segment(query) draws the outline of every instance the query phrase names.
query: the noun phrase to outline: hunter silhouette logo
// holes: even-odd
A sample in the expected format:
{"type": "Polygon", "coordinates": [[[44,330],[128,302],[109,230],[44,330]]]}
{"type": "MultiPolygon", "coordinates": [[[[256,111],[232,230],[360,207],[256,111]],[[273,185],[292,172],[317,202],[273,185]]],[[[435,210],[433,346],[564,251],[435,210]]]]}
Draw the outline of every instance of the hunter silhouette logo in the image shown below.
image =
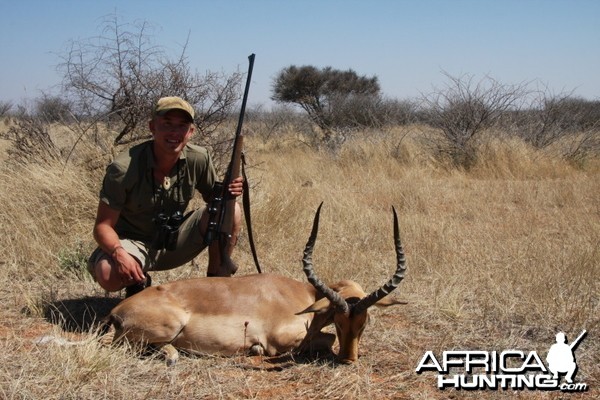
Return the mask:
{"type": "Polygon", "coordinates": [[[570,345],[566,343],[567,341],[565,334],[562,332],[557,333],[556,338],[556,342],[549,350],[546,360],[548,364],[548,368],[552,373],[554,379],[559,379],[559,373],[566,373],[566,380],[569,384],[573,383],[573,379],[577,369],[577,367],[574,355],[574,350],[586,335],[588,331],[584,330],[570,345]]]}
{"type": "Polygon", "coordinates": [[[545,364],[535,350],[528,352],[512,349],[500,351],[464,350],[444,351],[439,359],[430,350],[424,354],[415,371],[419,374],[428,371],[437,371],[437,385],[439,389],[453,388],[461,390],[496,390],[501,389],[524,390],[559,390],[563,392],[583,392],[588,390],[587,384],[582,382],[574,382],[577,367],[574,351],[588,333],[584,329],[579,336],[569,345],[565,333],[561,332],[556,334],[556,343],[551,346],[548,352],[545,364]],[[565,382],[561,384],[561,375],[565,375],[565,382]]]}

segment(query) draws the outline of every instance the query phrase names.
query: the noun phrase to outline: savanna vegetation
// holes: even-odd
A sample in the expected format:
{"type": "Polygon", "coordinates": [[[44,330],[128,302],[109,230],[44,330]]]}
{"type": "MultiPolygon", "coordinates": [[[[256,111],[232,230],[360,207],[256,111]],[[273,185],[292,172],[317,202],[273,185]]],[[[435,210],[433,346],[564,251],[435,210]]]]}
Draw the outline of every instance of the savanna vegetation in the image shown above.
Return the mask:
{"type": "MultiPolygon", "coordinates": [[[[467,170],[439,165],[425,140],[434,130],[418,124],[365,133],[342,144],[336,154],[307,146],[311,139],[297,129],[266,135],[257,122],[251,122],[246,143],[251,177],[254,228],[260,259],[265,270],[304,280],[300,260],[317,204],[324,201],[321,230],[314,257],[316,271],[327,281],[350,278],[372,291],[390,277],[395,265],[392,240],[391,205],[397,207],[408,263],[407,278],[393,295],[409,302],[406,306],[374,311],[361,346],[361,359],[353,366],[337,366],[331,360],[304,362],[287,358],[272,360],[253,357],[183,357],[177,366],[168,368],[152,355],[140,356],[125,347],[103,348],[94,340],[80,346],[39,345],[33,342],[46,334],[67,339],[92,339],[101,317],[120,300],[120,293],[106,296],[84,271],[86,257],[94,247],[91,231],[103,168],[120,145],[105,152],[86,137],[72,151],[75,138],[64,125],[48,127],[58,159],[16,163],[11,155],[14,143],[4,141],[4,157],[0,169],[2,267],[0,297],[2,301],[0,392],[3,398],[351,398],[446,398],[452,391],[437,391],[433,375],[413,373],[426,350],[471,349],[496,350],[515,348],[545,354],[557,331],[564,331],[571,340],[584,328],[591,333],[577,350],[578,380],[590,385],[588,396],[598,392],[600,347],[593,334],[599,327],[599,298],[600,188],[598,159],[576,166],[554,154],[537,149],[517,138],[488,137],[478,150],[479,159],[467,170]]],[[[174,271],[152,274],[156,283],[205,275],[206,258],[202,255],[192,263],[174,271]]],[[[455,395],[474,398],[491,397],[559,398],[557,392],[460,392],[455,395]]],[[[243,274],[255,272],[245,238],[235,253],[243,274]]]]}
{"type": "MultiPolygon", "coordinates": [[[[248,109],[245,140],[256,242],[263,270],[304,280],[300,262],[316,207],[323,201],[320,232],[313,259],[316,272],[326,281],[353,279],[369,292],[388,280],[395,268],[391,206],[397,207],[407,262],[406,279],[392,295],[409,303],[405,306],[371,311],[371,321],[362,339],[360,360],[352,365],[338,365],[331,359],[307,360],[288,355],[274,359],[258,357],[184,357],[170,369],[153,353],[141,354],[126,346],[102,347],[95,339],[101,318],[121,299],[122,293],[106,295],[85,272],[86,259],[95,246],[91,233],[103,171],[115,154],[148,137],[145,127],[149,104],[165,93],[186,97],[197,106],[199,134],[193,140],[211,149],[222,172],[232,138],[241,74],[199,76],[190,70],[184,52],[173,61],[154,47],[145,47],[144,24],[132,32],[115,20],[108,20],[109,42],[93,48],[104,50],[119,48],[124,54],[97,53],[84,63],[85,42],[74,43],[65,54],[65,91],[59,96],[44,95],[30,107],[0,103],[0,302],[0,397],[8,399],[185,398],[326,398],[330,399],[563,398],[565,394],[548,391],[439,391],[434,373],[415,374],[415,368],[426,351],[519,349],[545,355],[560,330],[572,341],[584,328],[589,334],[577,349],[578,381],[588,384],[588,392],[567,395],[574,398],[597,398],[600,384],[600,281],[600,103],[532,87],[531,82],[508,86],[489,77],[449,76],[447,85],[418,100],[402,101],[383,98],[376,79],[330,68],[285,67],[274,85],[274,99],[284,104],[272,110],[248,109]],[[328,89],[300,99],[277,92],[277,85],[303,84],[289,74],[303,70],[324,81],[328,89]],[[341,79],[371,88],[360,93],[334,81],[341,79]],[[128,79],[111,80],[114,70],[128,79]],[[313,112],[310,100],[325,106],[313,112]],[[87,340],[80,345],[68,345],[70,340],[87,340]],[[135,62],[155,58],[149,65],[135,62]],[[299,111],[285,104],[300,104],[299,111]]],[[[205,275],[207,261],[204,253],[188,265],[173,271],[152,273],[153,284],[205,275]]],[[[255,272],[247,241],[244,234],[234,255],[242,275],[255,272]]]]}

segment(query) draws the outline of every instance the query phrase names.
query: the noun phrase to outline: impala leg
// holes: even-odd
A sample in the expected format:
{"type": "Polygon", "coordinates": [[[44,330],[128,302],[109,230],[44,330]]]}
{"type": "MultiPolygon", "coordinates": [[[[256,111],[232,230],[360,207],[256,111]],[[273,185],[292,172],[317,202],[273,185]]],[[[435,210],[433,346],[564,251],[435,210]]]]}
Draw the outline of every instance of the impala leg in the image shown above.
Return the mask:
{"type": "Polygon", "coordinates": [[[107,332],[102,335],[99,339],[99,343],[103,346],[109,346],[113,344],[115,337],[116,333],[116,329],[114,325],[112,323],[109,327],[107,332]]]}
{"type": "Polygon", "coordinates": [[[165,359],[167,366],[171,366],[175,365],[179,358],[179,353],[175,347],[173,345],[169,344],[163,344],[158,347],[159,350],[165,359]]]}

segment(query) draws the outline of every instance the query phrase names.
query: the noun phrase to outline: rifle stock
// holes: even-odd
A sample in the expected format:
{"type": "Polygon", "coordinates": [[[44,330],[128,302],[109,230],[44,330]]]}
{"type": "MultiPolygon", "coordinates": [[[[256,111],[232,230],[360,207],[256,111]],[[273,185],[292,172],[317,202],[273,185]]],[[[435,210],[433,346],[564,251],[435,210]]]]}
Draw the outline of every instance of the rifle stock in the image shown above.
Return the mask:
{"type": "Polygon", "coordinates": [[[228,235],[232,235],[236,199],[229,194],[227,186],[235,179],[240,176],[242,150],[243,148],[243,134],[241,134],[236,137],[231,161],[227,175],[223,183],[223,192],[222,197],[224,201],[222,216],[220,226],[220,232],[228,235]]]}
{"type": "Polygon", "coordinates": [[[221,220],[219,226],[219,242],[222,267],[231,275],[235,274],[238,268],[231,258],[230,254],[235,243],[235,239],[232,238],[234,221],[236,199],[229,193],[228,188],[229,184],[236,178],[240,176],[241,159],[243,144],[243,134],[236,135],[231,161],[229,166],[228,171],[223,183],[223,189],[221,211],[221,220]]]}

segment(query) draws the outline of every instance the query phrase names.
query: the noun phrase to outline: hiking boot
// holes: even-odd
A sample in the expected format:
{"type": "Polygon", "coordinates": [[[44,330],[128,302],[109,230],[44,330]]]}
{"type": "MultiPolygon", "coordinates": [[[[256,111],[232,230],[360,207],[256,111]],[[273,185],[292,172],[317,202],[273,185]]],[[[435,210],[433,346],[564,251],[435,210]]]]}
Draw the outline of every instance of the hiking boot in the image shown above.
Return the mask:
{"type": "Polygon", "coordinates": [[[146,273],[144,274],[147,279],[143,282],[131,285],[126,287],[125,290],[125,298],[131,297],[132,296],[140,292],[146,288],[151,286],[152,281],[150,275],[146,273]]]}

